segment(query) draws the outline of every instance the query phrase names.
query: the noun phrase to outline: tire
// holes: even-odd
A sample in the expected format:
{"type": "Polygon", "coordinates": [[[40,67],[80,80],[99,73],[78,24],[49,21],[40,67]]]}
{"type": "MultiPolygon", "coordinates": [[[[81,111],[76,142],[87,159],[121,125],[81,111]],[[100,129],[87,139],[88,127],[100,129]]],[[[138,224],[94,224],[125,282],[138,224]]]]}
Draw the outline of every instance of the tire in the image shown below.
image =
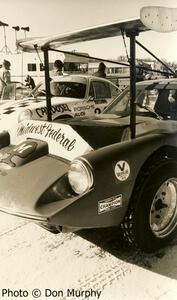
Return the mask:
{"type": "Polygon", "coordinates": [[[170,241],[174,238],[177,232],[177,163],[175,160],[167,158],[161,159],[158,162],[153,164],[141,173],[138,182],[135,187],[127,214],[121,226],[125,238],[134,245],[144,251],[149,253],[154,252],[168,245],[170,241]]]}

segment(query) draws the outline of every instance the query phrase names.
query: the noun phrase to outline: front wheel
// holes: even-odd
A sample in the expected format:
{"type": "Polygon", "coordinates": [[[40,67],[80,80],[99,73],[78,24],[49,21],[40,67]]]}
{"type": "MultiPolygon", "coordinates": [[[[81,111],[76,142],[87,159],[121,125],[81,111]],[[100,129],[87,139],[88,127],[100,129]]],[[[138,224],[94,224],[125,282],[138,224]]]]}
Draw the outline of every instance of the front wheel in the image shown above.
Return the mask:
{"type": "Polygon", "coordinates": [[[175,236],[177,232],[177,162],[171,159],[162,159],[155,163],[145,170],[141,175],[141,179],[136,185],[128,212],[122,224],[123,233],[128,240],[139,248],[146,252],[154,252],[167,245],[175,236]]]}

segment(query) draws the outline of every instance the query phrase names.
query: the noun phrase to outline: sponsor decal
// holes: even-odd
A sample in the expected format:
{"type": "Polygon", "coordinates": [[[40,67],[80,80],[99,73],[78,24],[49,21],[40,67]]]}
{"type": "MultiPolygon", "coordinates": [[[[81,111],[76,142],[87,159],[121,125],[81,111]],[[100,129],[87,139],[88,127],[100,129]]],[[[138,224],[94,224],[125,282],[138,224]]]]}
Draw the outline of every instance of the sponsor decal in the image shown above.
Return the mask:
{"type": "Polygon", "coordinates": [[[29,138],[42,140],[48,143],[49,151],[50,154],[53,154],[66,159],[71,160],[78,156],[83,154],[92,150],[92,149],[89,145],[71,126],[66,124],[49,122],[44,122],[33,120],[25,120],[18,125],[16,134],[12,136],[13,138],[12,143],[17,144],[24,141],[24,139],[29,138]]]}
{"type": "Polygon", "coordinates": [[[88,110],[89,110],[95,107],[94,106],[93,104],[91,105],[86,105],[82,106],[74,107],[74,111],[78,111],[85,110],[83,111],[88,110]]]}
{"type": "Polygon", "coordinates": [[[115,195],[117,196],[113,196],[104,200],[98,201],[98,214],[100,214],[108,212],[118,208],[122,206],[122,195],[115,195]]]}
{"type": "Polygon", "coordinates": [[[74,149],[76,141],[76,139],[72,139],[72,140],[67,137],[66,133],[61,130],[61,128],[57,129],[57,130],[53,128],[53,124],[52,123],[48,124],[44,123],[44,124],[37,125],[29,123],[25,126],[18,127],[17,136],[22,135],[27,135],[31,133],[38,134],[44,137],[44,138],[48,138],[55,141],[56,142],[66,149],[67,151],[71,151],[74,149]]]}
{"type": "MultiPolygon", "coordinates": [[[[66,112],[71,112],[71,111],[67,104],[60,104],[58,105],[54,105],[54,106],[52,105],[51,109],[52,115],[56,113],[61,114],[65,113],[66,112]]],[[[37,115],[41,118],[45,115],[47,115],[47,107],[40,107],[42,108],[37,108],[36,111],[37,115]]]]}
{"type": "Polygon", "coordinates": [[[123,181],[127,180],[130,174],[130,168],[129,164],[125,161],[121,160],[122,161],[117,162],[115,166],[115,173],[116,177],[119,181],[123,181]]]}
{"type": "Polygon", "coordinates": [[[74,117],[81,117],[85,116],[85,112],[81,112],[79,113],[75,113],[74,117]]]}

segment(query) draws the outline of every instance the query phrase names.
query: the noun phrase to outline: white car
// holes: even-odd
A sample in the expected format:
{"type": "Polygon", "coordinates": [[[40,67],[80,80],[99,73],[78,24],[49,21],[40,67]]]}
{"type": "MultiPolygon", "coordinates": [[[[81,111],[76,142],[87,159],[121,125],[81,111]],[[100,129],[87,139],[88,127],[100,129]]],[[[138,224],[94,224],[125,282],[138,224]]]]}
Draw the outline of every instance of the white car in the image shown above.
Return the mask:
{"type": "MultiPolygon", "coordinates": [[[[61,118],[90,116],[95,114],[101,113],[108,104],[119,95],[120,91],[118,87],[111,82],[105,79],[87,75],[65,75],[55,77],[50,81],[52,113],[52,121],[61,118]]],[[[40,87],[34,91],[34,95],[19,101],[11,101],[0,106],[0,128],[8,129],[16,123],[26,119],[30,119],[47,120],[47,111],[45,95],[45,91],[40,87]]]]}

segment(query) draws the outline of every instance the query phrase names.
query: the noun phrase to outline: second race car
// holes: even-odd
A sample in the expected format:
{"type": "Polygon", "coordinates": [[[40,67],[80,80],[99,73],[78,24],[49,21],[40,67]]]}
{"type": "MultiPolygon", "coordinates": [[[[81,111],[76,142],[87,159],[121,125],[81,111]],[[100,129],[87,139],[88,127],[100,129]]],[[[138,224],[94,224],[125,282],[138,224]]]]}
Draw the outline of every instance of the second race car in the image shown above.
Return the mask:
{"type": "MultiPolygon", "coordinates": [[[[51,88],[52,120],[55,120],[59,118],[77,117],[84,116],[89,116],[101,113],[106,106],[114,99],[117,97],[120,92],[119,88],[108,80],[87,75],[64,75],[62,76],[54,77],[50,84],[51,88]]],[[[34,95],[31,95],[22,100],[16,101],[11,101],[1,105],[0,110],[0,129],[6,129],[13,127],[17,123],[25,119],[34,119],[47,120],[47,111],[45,95],[42,85],[35,89],[34,95]]],[[[28,94],[31,94],[31,92],[28,88],[28,94]]]]}

